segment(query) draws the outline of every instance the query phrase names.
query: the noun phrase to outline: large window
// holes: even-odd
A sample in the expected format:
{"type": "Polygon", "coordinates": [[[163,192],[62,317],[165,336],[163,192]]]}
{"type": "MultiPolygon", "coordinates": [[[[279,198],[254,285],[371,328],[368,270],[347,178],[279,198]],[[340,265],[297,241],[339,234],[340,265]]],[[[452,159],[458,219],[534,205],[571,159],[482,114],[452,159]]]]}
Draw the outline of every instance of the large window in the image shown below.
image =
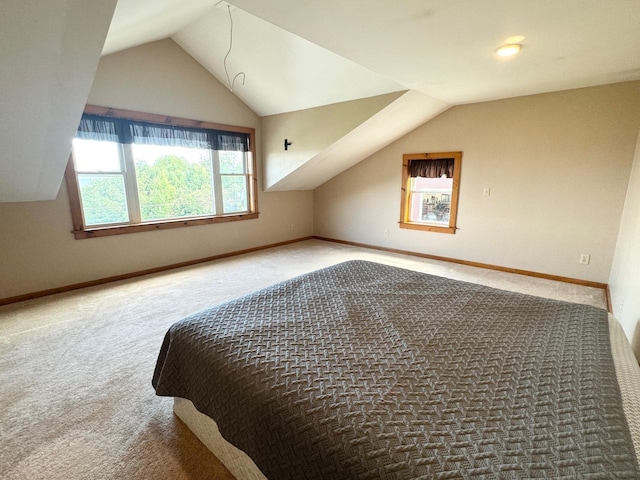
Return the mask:
{"type": "Polygon", "coordinates": [[[446,233],[455,233],[458,203],[458,191],[460,179],[462,152],[444,152],[440,153],[430,153],[408,154],[403,155],[403,170],[400,227],[446,233]]]}
{"type": "Polygon", "coordinates": [[[245,219],[257,217],[255,165],[254,130],[249,128],[227,126],[120,110],[88,106],[82,118],[73,142],[72,153],[66,177],[69,191],[76,238],[83,238],[245,219]]]}

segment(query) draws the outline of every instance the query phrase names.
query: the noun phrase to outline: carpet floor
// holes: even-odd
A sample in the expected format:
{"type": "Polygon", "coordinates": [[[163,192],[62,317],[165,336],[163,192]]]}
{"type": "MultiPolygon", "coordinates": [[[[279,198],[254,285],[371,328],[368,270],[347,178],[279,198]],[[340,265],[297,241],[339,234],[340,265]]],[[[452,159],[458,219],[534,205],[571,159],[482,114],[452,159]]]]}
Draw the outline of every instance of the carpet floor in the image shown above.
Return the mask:
{"type": "Polygon", "coordinates": [[[364,259],[505,289],[605,307],[605,293],[599,289],[400,255],[316,240],[315,239],[162,273],[56,295],[0,307],[0,478],[7,480],[106,479],[234,479],[226,469],[172,413],[172,399],[157,397],[151,385],[151,378],[163,336],[171,324],[187,315],[294,276],[350,259],[364,259]]]}

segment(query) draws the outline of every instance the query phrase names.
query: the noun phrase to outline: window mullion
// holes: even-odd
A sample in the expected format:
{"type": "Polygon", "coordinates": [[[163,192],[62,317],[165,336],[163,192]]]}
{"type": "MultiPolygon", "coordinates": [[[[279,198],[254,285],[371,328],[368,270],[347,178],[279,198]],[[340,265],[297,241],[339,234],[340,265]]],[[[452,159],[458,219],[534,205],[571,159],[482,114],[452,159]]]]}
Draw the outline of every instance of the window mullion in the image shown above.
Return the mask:
{"type": "Polygon", "coordinates": [[[254,198],[255,192],[253,192],[252,183],[251,169],[249,167],[249,155],[247,152],[243,152],[245,182],[247,195],[246,202],[246,207],[247,211],[251,212],[254,198]]]}
{"type": "Polygon", "coordinates": [[[141,221],[140,203],[139,203],[137,182],[135,170],[135,165],[132,146],[132,143],[126,143],[122,145],[123,169],[129,216],[131,223],[140,223],[141,221]]]}
{"type": "Polygon", "coordinates": [[[223,215],[224,211],[223,204],[223,197],[221,176],[220,169],[220,161],[219,152],[216,150],[212,150],[212,177],[213,183],[214,203],[215,215],[223,215]]]}

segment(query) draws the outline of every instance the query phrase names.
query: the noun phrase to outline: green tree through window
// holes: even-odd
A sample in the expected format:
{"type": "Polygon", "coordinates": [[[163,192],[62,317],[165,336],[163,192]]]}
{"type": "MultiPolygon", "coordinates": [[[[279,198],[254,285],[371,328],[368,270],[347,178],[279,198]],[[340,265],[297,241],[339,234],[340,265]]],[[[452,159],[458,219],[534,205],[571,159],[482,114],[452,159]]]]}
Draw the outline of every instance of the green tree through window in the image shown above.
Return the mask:
{"type": "Polygon", "coordinates": [[[199,225],[239,219],[257,218],[255,163],[253,144],[256,133],[251,128],[231,127],[227,130],[221,129],[222,125],[97,107],[87,107],[73,142],[72,156],[67,175],[76,238],[82,238],[180,226],[199,225]]]}
{"type": "Polygon", "coordinates": [[[210,215],[214,213],[214,203],[211,176],[211,159],[203,159],[199,163],[188,162],[185,158],[176,156],[165,156],[157,159],[152,165],[148,163],[143,159],[136,159],[136,173],[141,215],[143,221],[166,218],[210,215]]]}
{"type": "Polygon", "coordinates": [[[128,214],[124,184],[121,177],[101,175],[87,175],[79,178],[79,184],[83,201],[84,213],[87,223],[92,224],[100,224],[119,223],[128,221],[128,214]]]}

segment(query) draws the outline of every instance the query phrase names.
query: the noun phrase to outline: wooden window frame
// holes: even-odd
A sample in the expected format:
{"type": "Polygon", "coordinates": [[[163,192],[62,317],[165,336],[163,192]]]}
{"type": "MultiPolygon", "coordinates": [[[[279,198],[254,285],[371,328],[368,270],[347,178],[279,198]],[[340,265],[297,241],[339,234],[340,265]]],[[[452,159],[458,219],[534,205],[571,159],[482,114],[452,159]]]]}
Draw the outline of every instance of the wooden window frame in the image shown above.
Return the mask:
{"type": "Polygon", "coordinates": [[[69,198],[73,227],[73,233],[76,239],[84,239],[132,233],[153,231],[191,226],[206,225],[259,218],[257,196],[258,186],[256,162],[255,129],[248,127],[242,127],[187,119],[99,106],[86,105],[84,113],[108,117],[150,122],[160,124],[205,129],[220,130],[247,134],[249,138],[249,147],[251,171],[248,175],[248,201],[249,211],[245,213],[221,215],[215,215],[190,218],[159,220],[124,225],[120,224],[112,226],[85,226],[84,221],[77,177],[74,164],[72,151],[65,172],[65,177],[69,198]]]}
{"type": "Polygon", "coordinates": [[[403,155],[403,171],[402,178],[401,199],[400,220],[399,224],[400,228],[418,230],[451,234],[455,234],[457,227],[457,217],[460,179],[461,171],[462,152],[438,152],[436,153],[415,153],[403,155]],[[410,207],[411,203],[410,199],[411,193],[410,184],[411,180],[410,171],[410,163],[414,160],[430,160],[447,159],[454,158],[453,184],[452,189],[449,221],[449,225],[445,227],[424,222],[420,222],[410,221],[410,207]]]}

